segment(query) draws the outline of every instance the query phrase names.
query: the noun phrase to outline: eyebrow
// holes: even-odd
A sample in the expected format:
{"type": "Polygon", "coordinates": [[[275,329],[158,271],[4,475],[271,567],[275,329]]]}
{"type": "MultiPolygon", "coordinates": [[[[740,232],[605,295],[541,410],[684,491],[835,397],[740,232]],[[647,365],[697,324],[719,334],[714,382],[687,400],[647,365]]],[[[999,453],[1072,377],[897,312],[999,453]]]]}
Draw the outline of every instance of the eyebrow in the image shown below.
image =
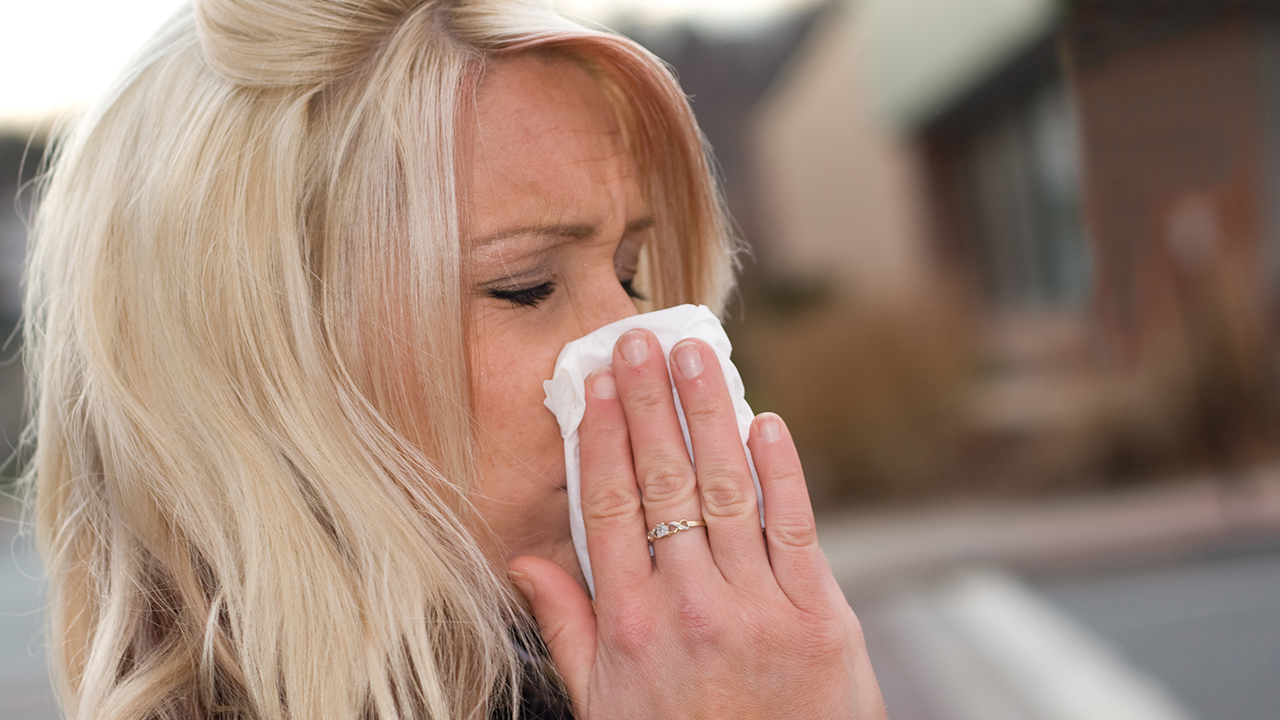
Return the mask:
{"type": "MultiPolygon", "coordinates": [[[[592,237],[599,233],[599,226],[590,224],[540,224],[523,226],[504,230],[477,238],[474,242],[475,247],[484,247],[499,241],[520,236],[530,236],[576,240],[592,237]]],[[[628,235],[646,230],[655,226],[655,220],[651,215],[627,223],[624,229],[624,234],[628,235]]]]}

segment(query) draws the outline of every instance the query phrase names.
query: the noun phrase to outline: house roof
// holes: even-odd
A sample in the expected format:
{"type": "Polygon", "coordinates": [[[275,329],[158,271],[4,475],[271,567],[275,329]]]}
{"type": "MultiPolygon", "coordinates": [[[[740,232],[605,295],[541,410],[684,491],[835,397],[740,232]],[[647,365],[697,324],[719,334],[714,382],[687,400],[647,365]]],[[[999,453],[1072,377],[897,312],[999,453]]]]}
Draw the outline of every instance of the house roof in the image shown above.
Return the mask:
{"type": "Polygon", "coordinates": [[[951,105],[1021,51],[1053,30],[1060,18],[1063,4],[1054,0],[861,0],[855,11],[867,34],[874,100],[881,114],[900,130],[909,132],[926,124],[932,117],[951,105]]]}

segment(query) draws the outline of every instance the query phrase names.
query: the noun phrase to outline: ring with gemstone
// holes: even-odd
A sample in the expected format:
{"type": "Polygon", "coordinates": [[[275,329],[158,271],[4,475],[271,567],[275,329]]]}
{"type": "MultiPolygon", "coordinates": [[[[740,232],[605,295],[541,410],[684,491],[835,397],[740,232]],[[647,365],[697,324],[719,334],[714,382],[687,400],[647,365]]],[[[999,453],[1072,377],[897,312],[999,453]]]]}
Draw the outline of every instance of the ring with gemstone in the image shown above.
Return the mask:
{"type": "Polygon", "coordinates": [[[699,520],[681,520],[671,522],[659,523],[648,533],[647,538],[649,543],[653,543],[657,539],[662,538],[675,533],[687,530],[697,527],[706,527],[706,522],[699,520]]]}

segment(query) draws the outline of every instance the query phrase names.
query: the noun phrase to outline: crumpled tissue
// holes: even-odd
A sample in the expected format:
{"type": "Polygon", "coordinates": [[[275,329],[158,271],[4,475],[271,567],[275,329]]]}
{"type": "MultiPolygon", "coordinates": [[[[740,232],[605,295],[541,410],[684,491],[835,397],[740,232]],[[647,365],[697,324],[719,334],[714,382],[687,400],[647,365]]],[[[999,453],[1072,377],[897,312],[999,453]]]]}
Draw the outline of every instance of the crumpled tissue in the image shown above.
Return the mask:
{"type": "MultiPolygon", "coordinates": [[[[552,379],[544,382],[545,404],[556,416],[564,442],[571,534],[584,576],[594,598],[594,585],[584,526],[581,499],[578,428],[585,410],[585,380],[594,370],[611,365],[614,346],[621,335],[630,329],[643,328],[655,333],[666,357],[677,342],[687,338],[700,338],[712,346],[720,363],[733,404],[756,491],[763,526],[763,503],[759,482],[746,443],[754,415],[745,400],[743,384],[739,373],[730,360],[731,345],[719,321],[707,307],[686,304],[654,312],[637,315],[612,323],[567,344],[558,357],[552,379]]],[[[673,384],[677,413],[691,461],[695,461],[683,410],[673,384]]],[[[661,518],[663,522],[698,518],[661,518]]]]}

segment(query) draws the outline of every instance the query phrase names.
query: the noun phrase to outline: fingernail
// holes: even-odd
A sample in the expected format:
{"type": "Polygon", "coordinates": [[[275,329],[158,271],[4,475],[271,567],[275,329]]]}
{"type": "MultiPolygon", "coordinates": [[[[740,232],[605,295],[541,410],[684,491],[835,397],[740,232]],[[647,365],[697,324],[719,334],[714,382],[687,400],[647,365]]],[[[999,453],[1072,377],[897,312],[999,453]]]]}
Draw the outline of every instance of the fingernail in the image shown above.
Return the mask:
{"type": "Polygon", "coordinates": [[[536,596],[536,592],[532,583],[527,575],[514,570],[509,570],[508,573],[511,580],[525,597],[527,601],[532,602],[536,596]]]}
{"type": "Polygon", "coordinates": [[[758,430],[760,439],[767,443],[772,443],[777,441],[781,436],[781,421],[779,417],[771,413],[765,413],[760,416],[758,423],[758,430]]]}
{"type": "Polygon", "coordinates": [[[617,393],[616,382],[612,372],[607,369],[601,369],[593,373],[589,379],[589,385],[594,396],[600,399],[609,400],[617,397],[617,393]]]}
{"type": "Polygon", "coordinates": [[[677,345],[673,352],[675,363],[681,375],[686,379],[693,379],[703,371],[702,354],[696,342],[686,341],[677,345]]]}
{"type": "Polygon", "coordinates": [[[620,344],[621,353],[628,364],[634,366],[643,363],[649,355],[649,341],[647,335],[639,330],[630,330],[622,336],[620,344]]]}

